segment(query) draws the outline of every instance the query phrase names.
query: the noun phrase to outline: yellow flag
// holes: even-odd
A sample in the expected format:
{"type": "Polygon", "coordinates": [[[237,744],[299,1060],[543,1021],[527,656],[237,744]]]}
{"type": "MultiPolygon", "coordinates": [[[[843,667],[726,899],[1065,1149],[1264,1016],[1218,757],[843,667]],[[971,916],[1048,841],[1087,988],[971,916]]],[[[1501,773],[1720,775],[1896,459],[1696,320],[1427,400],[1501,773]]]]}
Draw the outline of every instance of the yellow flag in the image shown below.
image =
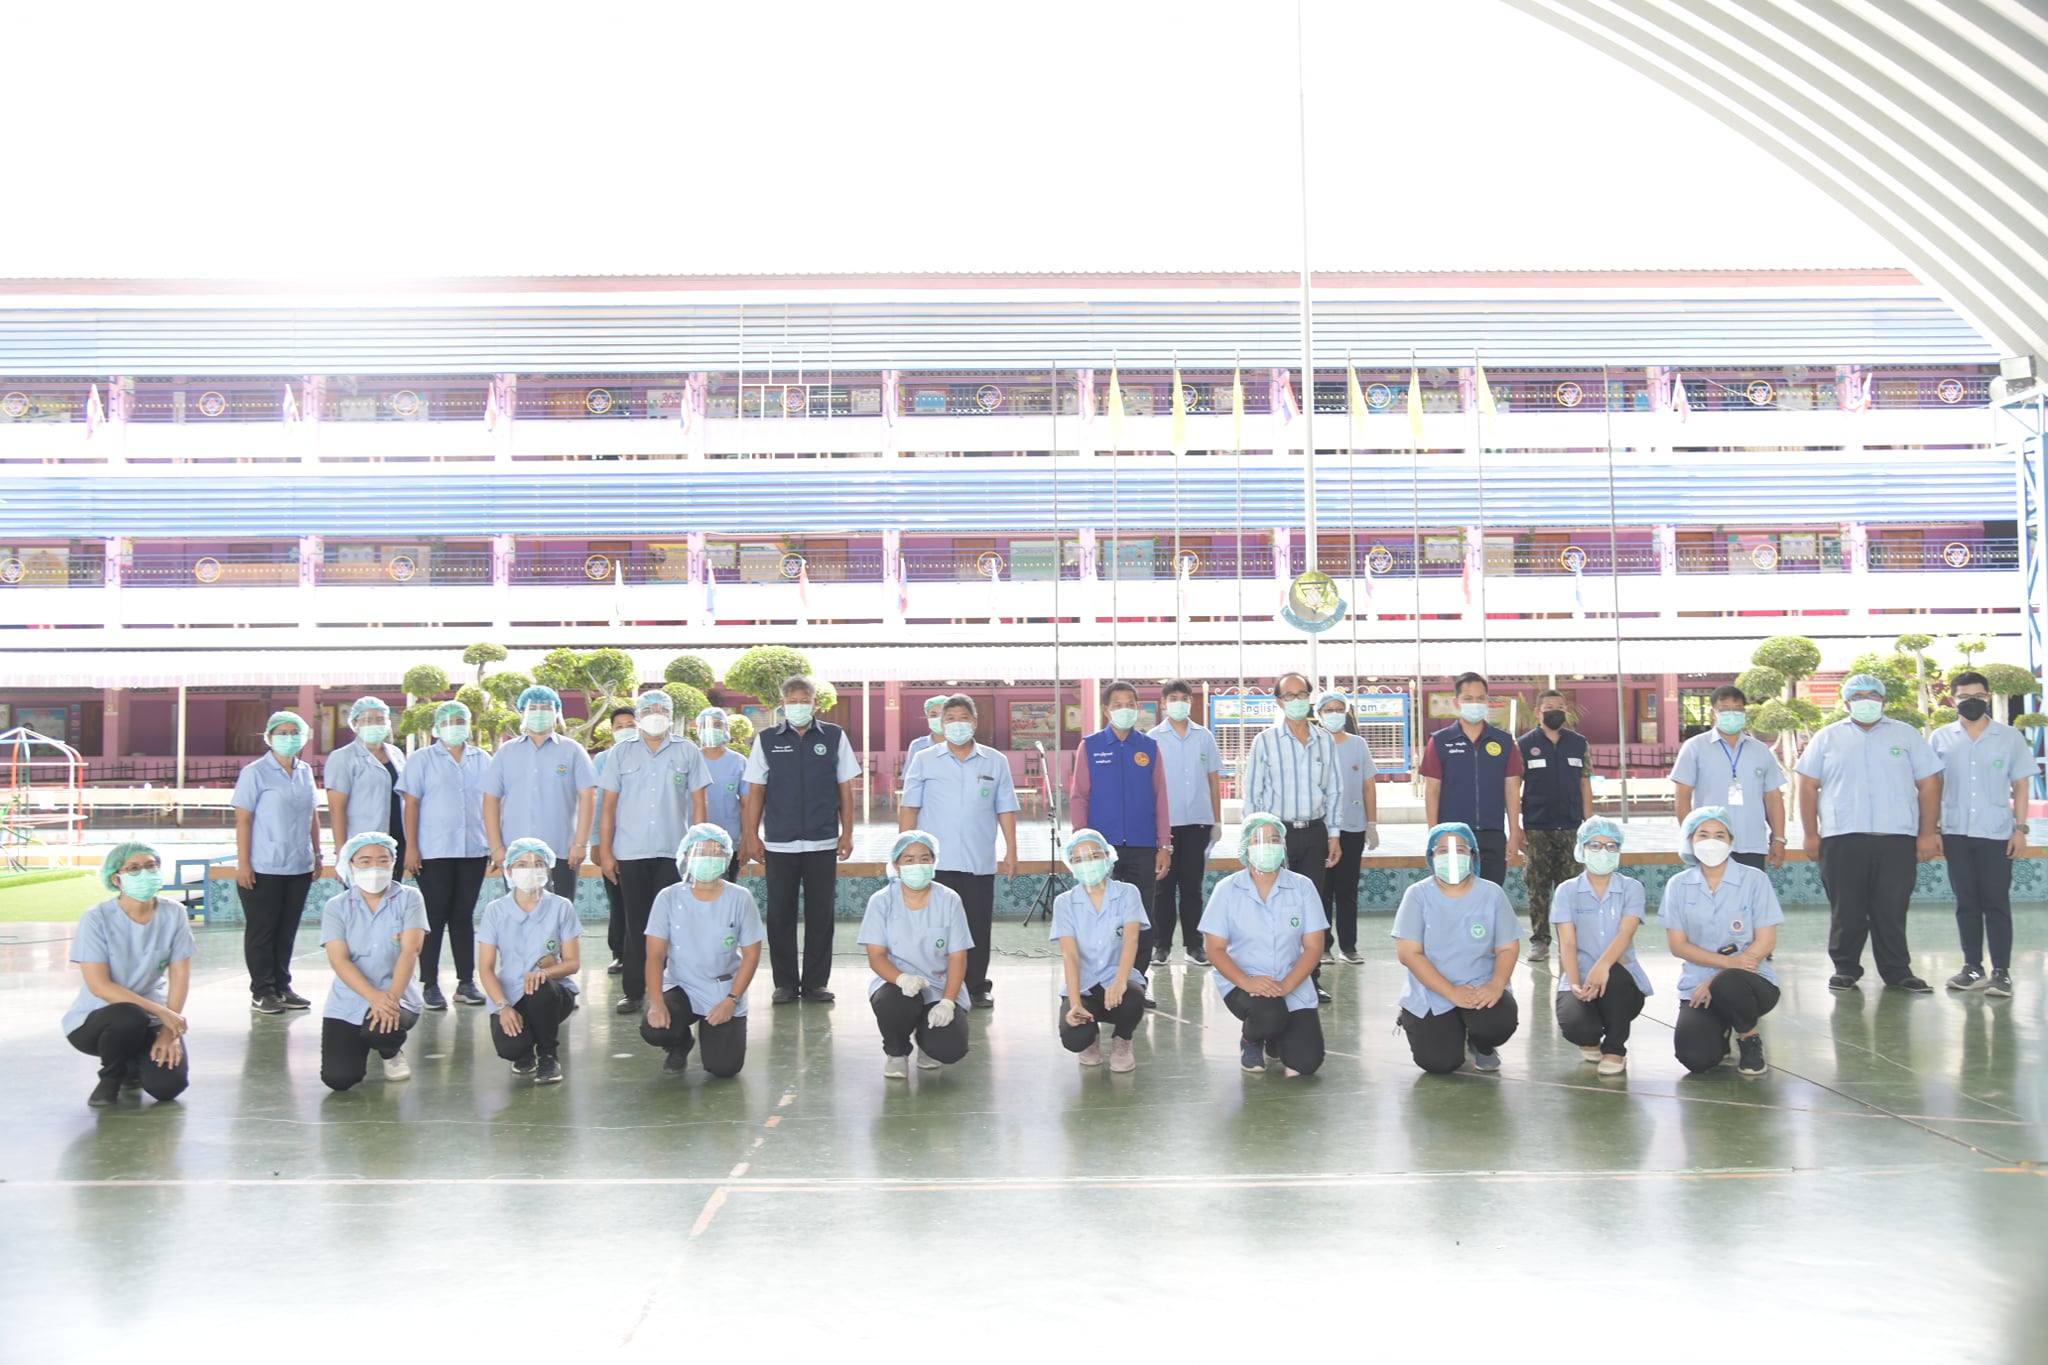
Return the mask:
{"type": "Polygon", "coordinates": [[[1188,448],[1186,403],[1179,370],[1175,365],[1172,378],[1173,386],[1172,411],[1169,446],[1175,456],[1184,456],[1188,448]]]}
{"type": "Polygon", "coordinates": [[[1490,437],[1494,432],[1497,420],[1497,410],[1494,398],[1483,368],[1475,363],[1476,389],[1477,404],[1484,419],[1484,430],[1490,437]]]}
{"type": "Polygon", "coordinates": [[[1418,369],[1411,369],[1411,381],[1407,398],[1407,411],[1414,447],[1419,450],[1424,443],[1423,410],[1418,369]]]}
{"type": "Polygon", "coordinates": [[[1122,449],[1125,428],[1125,410],[1120,388],[1117,369],[1113,364],[1107,392],[1106,402],[1110,440],[1113,450],[1122,449]]]}
{"type": "Polygon", "coordinates": [[[1244,422],[1245,408],[1244,393],[1241,376],[1241,367],[1233,371],[1232,398],[1233,432],[1233,451],[1240,451],[1244,450],[1244,422]]]}
{"type": "Polygon", "coordinates": [[[1353,426],[1351,438],[1355,444],[1358,437],[1358,428],[1365,420],[1368,414],[1367,404],[1354,367],[1347,367],[1347,392],[1351,422],[1353,426]]]}

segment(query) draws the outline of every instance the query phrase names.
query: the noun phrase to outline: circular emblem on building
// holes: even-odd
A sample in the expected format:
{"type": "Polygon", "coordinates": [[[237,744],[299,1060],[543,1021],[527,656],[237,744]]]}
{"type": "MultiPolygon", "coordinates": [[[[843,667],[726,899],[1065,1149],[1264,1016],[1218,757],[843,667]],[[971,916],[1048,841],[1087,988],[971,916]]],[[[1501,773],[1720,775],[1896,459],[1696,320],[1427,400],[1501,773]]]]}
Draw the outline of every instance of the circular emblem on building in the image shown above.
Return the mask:
{"type": "Polygon", "coordinates": [[[1385,546],[1376,544],[1368,552],[1366,561],[1369,571],[1376,575],[1385,575],[1393,570],[1395,562],[1393,553],[1385,546]]]}
{"type": "Polygon", "coordinates": [[[805,570],[806,562],[803,556],[793,553],[787,553],[781,559],[778,568],[779,576],[789,580],[796,580],[805,570]]]}
{"type": "Polygon", "coordinates": [[[1004,395],[1000,387],[992,384],[985,384],[976,389],[976,404],[984,411],[994,411],[1002,406],[1004,395]]]}
{"type": "Polygon", "coordinates": [[[1579,573],[1583,571],[1587,562],[1587,553],[1583,548],[1575,545],[1568,545],[1559,552],[1558,564],[1568,572],[1579,573]]]}
{"type": "Polygon", "coordinates": [[[391,557],[387,564],[387,574],[393,581],[402,583],[409,582],[418,575],[418,562],[410,555],[400,554],[391,557]]]}
{"type": "Polygon", "coordinates": [[[25,563],[19,556],[9,556],[0,560],[0,582],[11,585],[20,583],[25,577],[25,563]]]}
{"type": "Polygon", "coordinates": [[[1006,564],[1001,555],[994,551],[984,551],[977,557],[976,566],[978,577],[989,578],[998,576],[1006,564]]]}
{"type": "Polygon", "coordinates": [[[205,585],[217,582],[222,576],[223,569],[219,560],[210,556],[203,557],[195,562],[192,569],[195,580],[205,585]]]}
{"type": "Polygon", "coordinates": [[[202,393],[197,401],[197,409],[201,415],[211,418],[221,416],[227,411],[228,405],[226,398],[218,391],[209,390],[202,393]]]}
{"type": "Polygon", "coordinates": [[[418,413],[422,404],[419,396],[414,390],[406,389],[392,393],[389,401],[393,412],[402,417],[410,417],[418,413]]]}
{"type": "Polygon", "coordinates": [[[1763,543],[1752,548],[1750,555],[1753,564],[1757,569],[1766,571],[1775,569],[1779,562],[1779,551],[1774,545],[1763,543]]]}
{"type": "Polygon", "coordinates": [[[1194,551],[1184,551],[1176,558],[1176,576],[1183,578],[1192,578],[1200,567],[1200,558],[1194,551]]]}
{"type": "Polygon", "coordinates": [[[28,414],[31,404],[28,394],[20,391],[11,391],[0,397],[0,412],[10,418],[19,418],[28,414]]]}
{"type": "Polygon", "coordinates": [[[1366,401],[1369,408],[1374,411],[1382,411],[1393,402],[1393,390],[1386,383],[1376,382],[1366,388],[1366,401]]]}
{"type": "Polygon", "coordinates": [[[797,385],[788,385],[783,389],[781,401],[784,413],[788,415],[802,414],[807,411],[808,403],[807,387],[797,385]]]}
{"type": "Polygon", "coordinates": [[[614,405],[614,398],[609,390],[601,387],[589,390],[585,396],[584,403],[587,411],[594,415],[602,415],[611,411],[614,405]]]}
{"type": "Polygon", "coordinates": [[[1563,381],[1556,385],[1554,392],[1555,399],[1560,406],[1567,408],[1575,408],[1580,405],[1584,397],[1584,391],[1578,383],[1571,381],[1563,381]]]}
{"type": "Polygon", "coordinates": [[[1941,403],[1953,405],[1960,402],[1965,394],[1965,386],[1959,379],[1948,378],[1940,381],[1936,387],[1936,396],[1941,403]]]}
{"type": "Polygon", "coordinates": [[[1942,562],[1951,568],[1964,568],[1972,561],[1972,551],[1968,545],[1958,540],[1945,545],[1942,551],[1942,562]]]}
{"type": "Polygon", "coordinates": [[[602,553],[591,553],[584,562],[583,569],[586,577],[592,581],[601,581],[611,576],[613,567],[612,559],[602,553]]]}
{"type": "Polygon", "coordinates": [[[1760,407],[1770,405],[1775,397],[1774,386],[1767,381],[1760,379],[1751,381],[1744,391],[1750,404],[1760,407]]]}

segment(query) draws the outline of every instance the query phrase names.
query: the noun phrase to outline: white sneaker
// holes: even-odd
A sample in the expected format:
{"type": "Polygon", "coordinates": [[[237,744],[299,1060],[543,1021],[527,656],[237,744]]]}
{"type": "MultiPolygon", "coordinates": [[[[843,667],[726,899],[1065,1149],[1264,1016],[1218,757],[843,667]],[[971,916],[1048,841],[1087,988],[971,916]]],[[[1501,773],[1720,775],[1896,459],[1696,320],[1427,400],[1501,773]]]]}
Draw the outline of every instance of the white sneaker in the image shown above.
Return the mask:
{"type": "Polygon", "coordinates": [[[1591,1063],[1598,1063],[1602,1058],[1603,1054],[1598,1046],[1582,1046],[1580,1050],[1584,1061],[1591,1063]]]}
{"type": "Polygon", "coordinates": [[[1135,1070],[1136,1063],[1131,1039],[1113,1038],[1111,1057],[1109,1068],[1112,1073],[1127,1073],[1135,1070]]]}
{"type": "Polygon", "coordinates": [[[384,1079],[388,1081],[404,1081],[411,1078],[411,1069],[402,1051],[382,1060],[384,1079]]]}
{"type": "Polygon", "coordinates": [[[1626,1062],[1624,1057],[1618,1056],[1603,1056],[1600,1060],[1597,1070],[1597,1074],[1604,1077],[1620,1076],[1626,1072],[1626,1062]]]}
{"type": "Polygon", "coordinates": [[[1103,1060],[1099,1038],[1077,1054],[1077,1059],[1080,1065],[1090,1067],[1100,1066],[1103,1060]]]}
{"type": "Polygon", "coordinates": [[[925,1054],[920,1047],[914,1047],[914,1051],[918,1068],[924,1070],[933,1070],[940,1069],[943,1063],[925,1054]]]}
{"type": "Polygon", "coordinates": [[[886,1078],[897,1079],[906,1079],[909,1073],[908,1058],[899,1056],[885,1056],[883,1073],[886,1078]]]}

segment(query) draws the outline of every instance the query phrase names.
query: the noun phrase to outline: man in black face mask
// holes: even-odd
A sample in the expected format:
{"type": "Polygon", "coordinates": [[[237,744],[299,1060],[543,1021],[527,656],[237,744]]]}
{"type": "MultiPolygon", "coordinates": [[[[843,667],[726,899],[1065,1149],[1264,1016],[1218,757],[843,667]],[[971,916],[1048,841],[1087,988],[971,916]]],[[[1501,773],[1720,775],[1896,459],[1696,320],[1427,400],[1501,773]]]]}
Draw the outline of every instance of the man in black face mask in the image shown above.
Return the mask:
{"type": "Polygon", "coordinates": [[[1592,813],[1591,775],[1587,765],[1588,745],[1583,735],[1567,728],[1566,697],[1555,689],[1541,694],[1537,700],[1540,724],[1516,740],[1523,759],[1522,820],[1527,856],[1524,875],[1531,924],[1528,961],[1541,962],[1548,958],[1551,936],[1549,917],[1551,898],[1556,886],[1577,876],[1576,843],[1578,827],[1592,813]]]}

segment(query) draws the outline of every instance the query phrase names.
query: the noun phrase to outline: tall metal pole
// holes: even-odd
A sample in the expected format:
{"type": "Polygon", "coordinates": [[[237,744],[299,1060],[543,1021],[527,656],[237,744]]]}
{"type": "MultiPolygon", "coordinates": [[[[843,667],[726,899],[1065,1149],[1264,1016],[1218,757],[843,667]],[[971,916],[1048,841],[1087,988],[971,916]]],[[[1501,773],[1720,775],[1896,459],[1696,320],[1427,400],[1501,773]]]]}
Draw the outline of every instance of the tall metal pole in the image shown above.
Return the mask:
{"type": "MultiPolygon", "coordinates": [[[[1300,273],[1301,297],[1301,337],[1303,388],[1301,408],[1304,469],[1305,568],[1310,571],[1318,569],[1317,500],[1313,425],[1315,405],[1311,279],[1309,248],[1309,162],[1305,89],[1305,41],[1304,0],[1296,0],[1297,38],[1297,78],[1302,255],[1300,273]]],[[[1315,686],[1322,686],[1317,666],[1317,634],[1312,632],[1308,636],[1308,673],[1315,686]]]]}
{"type": "Polygon", "coordinates": [[[1622,669],[1622,630],[1619,595],[1618,523],[1615,484],[1614,447],[1612,421],[1613,411],[1608,367],[1603,363],[1603,404],[1606,432],[1608,498],[1610,509],[1610,571],[1615,647],[1618,753],[1621,819],[1627,820],[1629,813],[1627,744],[1626,729],[1628,722],[1625,704],[1625,687],[1622,669]]]}

